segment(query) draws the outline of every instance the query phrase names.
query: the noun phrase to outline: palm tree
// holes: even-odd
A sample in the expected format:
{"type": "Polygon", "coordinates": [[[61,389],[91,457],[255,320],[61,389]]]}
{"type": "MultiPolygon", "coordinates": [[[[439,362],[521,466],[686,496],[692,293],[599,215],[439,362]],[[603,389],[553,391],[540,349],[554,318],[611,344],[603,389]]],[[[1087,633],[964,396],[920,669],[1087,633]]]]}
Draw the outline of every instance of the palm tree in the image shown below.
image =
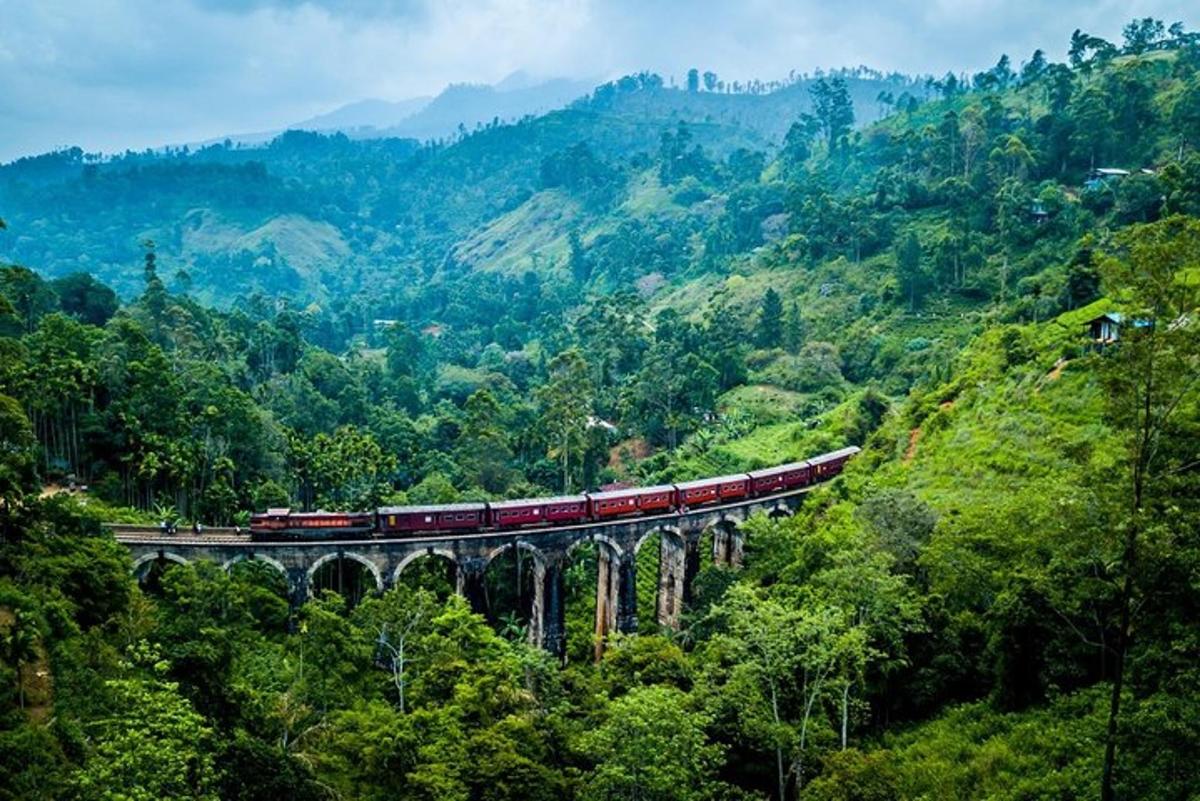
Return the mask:
{"type": "Polygon", "coordinates": [[[16,682],[20,707],[24,710],[24,666],[37,658],[36,641],[39,633],[35,621],[18,609],[13,611],[13,620],[3,638],[4,658],[16,668],[16,682]]]}

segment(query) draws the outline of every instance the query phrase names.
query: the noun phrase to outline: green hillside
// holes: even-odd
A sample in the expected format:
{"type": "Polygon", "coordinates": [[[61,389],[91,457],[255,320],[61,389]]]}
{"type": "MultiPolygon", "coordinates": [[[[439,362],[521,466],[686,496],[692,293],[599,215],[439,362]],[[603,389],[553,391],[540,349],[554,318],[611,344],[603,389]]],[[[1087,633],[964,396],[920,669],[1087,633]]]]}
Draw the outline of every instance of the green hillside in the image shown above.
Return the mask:
{"type": "Polygon", "coordinates": [[[921,799],[1191,799],[1200,780],[1200,469],[1200,36],[1137,19],[1121,48],[1077,31],[1065,65],[1043,58],[925,82],[849,71],[775,86],[666,88],[650,73],[627,77],[560,111],[434,143],[289,133],[260,148],[226,146],[98,160],[70,150],[0,167],[0,375],[0,799],[643,799],[647,801],[921,799]],[[598,563],[592,544],[573,551],[565,565],[566,665],[526,643],[531,565],[508,551],[487,568],[483,606],[472,613],[436,557],[374,595],[355,565],[338,559],[313,580],[316,597],[293,608],[270,570],[157,564],[135,582],[128,555],[99,524],[119,520],[238,526],[266,507],[338,510],[573,493],[616,482],[657,483],[752,469],[850,445],[862,446],[842,477],[810,492],[793,518],[747,521],[744,566],[705,563],[693,580],[679,629],[654,625],[655,542],[638,551],[638,634],[593,641],[598,563]],[[1106,312],[1120,336],[1099,342],[1089,324],[1106,312]]]}

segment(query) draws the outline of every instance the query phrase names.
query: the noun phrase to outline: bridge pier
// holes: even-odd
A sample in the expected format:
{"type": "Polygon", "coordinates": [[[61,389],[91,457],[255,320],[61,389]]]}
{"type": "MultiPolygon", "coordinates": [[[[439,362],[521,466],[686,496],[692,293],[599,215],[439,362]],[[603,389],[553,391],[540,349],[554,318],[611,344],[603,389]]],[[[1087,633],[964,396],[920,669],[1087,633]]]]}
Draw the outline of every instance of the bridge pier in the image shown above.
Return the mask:
{"type": "Polygon", "coordinates": [[[725,565],[737,567],[742,565],[744,558],[744,533],[731,522],[727,521],[722,521],[717,525],[713,527],[713,563],[719,565],[725,565]]]}
{"type": "Polygon", "coordinates": [[[289,598],[289,604],[293,613],[298,610],[308,600],[310,590],[308,570],[306,567],[287,567],[286,576],[289,598]]]}
{"type": "Polygon", "coordinates": [[[619,563],[617,610],[617,628],[620,633],[625,634],[636,633],[638,628],[637,609],[637,582],[636,555],[632,549],[622,553],[619,563]]]}
{"type": "Polygon", "coordinates": [[[465,599],[472,610],[481,615],[486,614],[487,608],[486,590],[484,581],[487,562],[484,558],[467,558],[459,560],[457,570],[455,571],[456,593],[465,599]]]}
{"type": "Polygon", "coordinates": [[[657,591],[656,616],[658,625],[674,629],[679,628],[685,593],[687,547],[685,538],[663,531],[660,537],[659,579],[657,591]]]}
{"type": "Polygon", "coordinates": [[[694,581],[701,567],[701,560],[700,547],[703,530],[692,530],[685,534],[684,576],[683,587],[683,600],[685,605],[691,604],[694,599],[694,581]]]}
{"type": "Polygon", "coordinates": [[[541,635],[536,643],[561,661],[565,655],[565,579],[562,561],[552,560],[543,568],[541,580],[537,584],[539,598],[535,598],[535,614],[540,617],[541,635]]]}
{"type": "Polygon", "coordinates": [[[620,570],[619,565],[619,556],[608,544],[600,543],[598,550],[596,599],[595,614],[595,635],[594,657],[597,662],[601,659],[608,636],[617,630],[617,614],[620,570]]]}

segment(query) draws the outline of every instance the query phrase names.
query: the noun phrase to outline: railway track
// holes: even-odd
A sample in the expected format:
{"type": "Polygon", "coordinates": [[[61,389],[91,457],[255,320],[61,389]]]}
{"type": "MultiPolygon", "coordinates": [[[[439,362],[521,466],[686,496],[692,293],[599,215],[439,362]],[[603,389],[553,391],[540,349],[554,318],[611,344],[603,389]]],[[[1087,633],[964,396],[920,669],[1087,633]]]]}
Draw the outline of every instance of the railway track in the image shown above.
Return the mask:
{"type": "Polygon", "coordinates": [[[248,530],[225,527],[204,527],[198,535],[190,528],[177,529],[174,534],[165,532],[160,526],[128,524],[107,524],[103,526],[113,533],[115,539],[124,542],[138,542],[153,541],[167,543],[198,544],[227,543],[247,543],[252,541],[248,530]]]}

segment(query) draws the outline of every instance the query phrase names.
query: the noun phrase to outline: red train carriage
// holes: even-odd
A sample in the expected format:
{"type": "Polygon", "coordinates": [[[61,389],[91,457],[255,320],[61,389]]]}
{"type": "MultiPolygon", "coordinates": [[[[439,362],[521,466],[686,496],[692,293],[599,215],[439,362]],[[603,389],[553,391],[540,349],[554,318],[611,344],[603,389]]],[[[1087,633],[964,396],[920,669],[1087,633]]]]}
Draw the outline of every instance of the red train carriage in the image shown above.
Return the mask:
{"type": "Polygon", "coordinates": [[[671,513],[680,508],[725,503],[790,490],[832,478],[841,472],[845,463],[861,449],[851,446],[807,460],[764,469],[747,474],[722,476],[675,484],[560,497],[510,500],[493,503],[469,503],[429,506],[382,507],[373,513],[331,512],[294,513],[283,507],[250,516],[253,539],[330,539],[365,535],[375,532],[385,536],[408,536],[425,533],[517,528],[529,526],[580,523],[590,519],[602,520],[626,516],[671,513]]]}
{"type": "Polygon", "coordinates": [[[689,507],[712,503],[736,500],[748,496],[750,491],[750,479],[747,474],[723,476],[679,483],[675,485],[678,491],[680,504],[689,507]]]}
{"type": "Polygon", "coordinates": [[[564,523],[585,522],[589,516],[589,497],[585,494],[574,496],[563,496],[552,498],[546,500],[546,516],[548,521],[552,523],[564,523]]]}
{"type": "Polygon", "coordinates": [[[672,485],[660,485],[629,491],[637,494],[638,510],[643,513],[662,513],[674,511],[678,505],[676,488],[672,485]]]}
{"type": "Polygon", "coordinates": [[[808,485],[811,481],[811,468],[808,462],[797,462],[749,472],[752,494],[756,496],[766,495],[808,485]]]}
{"type": "Polygon", "coordinates": [[[814,481],[819,481],[834,477],[841,472],[846,461],[855,454],[859,453],[861,449],[855,446],[851,446],[812,458],[808,462],[812,470],[812,477],[814,481]]]}
{"type": "Polygon", "coordinates": [[[638,513],[638,494],[636,489],[624,489],[605,492],[589,493],[591,518],[598,520],[638,513]]]}
{"type": "Polygon", "coordinates": [[[722,501],[734,500],[747,497],[749,496],[751,483],[748,474],[743,474],[723,477],[716,479],[719,483],[719,496],[722,501]]]}
{"type": "Polygon", "coordinates": [[[533,499],[522,499],[489,503],[489,524],[497,528],[506,528],[558,523],[582,522],[588,518],[588,499],[586,495],[533,499]]]}
{"type": "Polygon", "coordinates": [[[380,533],[385,535],[410,534],[417,532],[479,529],[487,525],[487,503],[460,503],[456,504],[421,506],[382,507],[377,510],[377,523],[380,533]]]}
{"type": "Polygon", "coordinates": [[[290,509],[268,509],[267,514],[251,515],[251,538],[301,538],[324,539],[370,534],[374,528],[374,515],[364,512],[332,512],[320,511],[305,513],[294,513],[290,509]]]}

